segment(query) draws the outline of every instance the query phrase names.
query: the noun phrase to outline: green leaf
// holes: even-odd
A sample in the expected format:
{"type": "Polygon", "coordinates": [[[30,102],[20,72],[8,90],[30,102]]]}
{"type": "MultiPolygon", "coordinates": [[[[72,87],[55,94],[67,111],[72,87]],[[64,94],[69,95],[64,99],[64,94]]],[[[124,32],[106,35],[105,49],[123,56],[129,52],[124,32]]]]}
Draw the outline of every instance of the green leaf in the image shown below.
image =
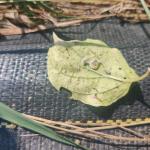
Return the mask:
{"type": "Polygon", "coordinates": [[[73,146],[84,149],[83,147],[77,144],[76,144],[72,141],[71,140],[64,137],[58,134],[54,131],[52,129],[48,128],[43,125],[41,125],[41,124],[31,120],[27,118],[20,113],[16,111],[15,111],[4,104],[0,102],[0,118],[1,118],[15,124],[20,126],[31,130],[35,132],[40,134],[57,141],[65,144],[73,146]]]}
{"type": "Polygon", "coordinates": [[[106,106],[110,105],[115,102],[119,99],[127,94],[132,83],[143,79],[149,75],[149,70],[141,77],[135,73],[135,71],[129,66],[121,53],[118,49],[114,48],[110,48],[108,45],[101,41],[92,39],[88,39],[84,41],[72,40],[74,41],[64,41],[60,39],[54,34],[54,41],[55,45],[49,49],[47,66],[48,70],[48,77],[53,86],[59,91],[62,87],[68,90],[72,93],[71,99],[78,100],[82,102],[96,107],[101,106],[106,106]]]}

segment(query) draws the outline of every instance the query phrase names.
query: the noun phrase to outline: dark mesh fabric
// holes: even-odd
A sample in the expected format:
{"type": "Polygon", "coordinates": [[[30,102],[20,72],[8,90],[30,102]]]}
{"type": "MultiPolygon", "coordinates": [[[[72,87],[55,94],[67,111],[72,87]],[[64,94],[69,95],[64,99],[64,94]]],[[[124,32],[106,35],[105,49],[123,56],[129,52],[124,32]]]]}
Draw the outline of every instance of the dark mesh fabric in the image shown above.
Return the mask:
{"type": "MultiPolygon", "coordinates": [[[[18,111],[54,120],[82,120],[80,121],[103,119],[115,119],[138,118],[150,117],[150,77],[138,84],[133,85],[128,95],[109,107],[105,108],[101,107],[97,108],[91,107],[77,101],[69,100],[66,92],[59,92],[54,89],[47,78],[47,70],[46,65],[48,48],[53,44],[51,35],[52,30],[47,30],[47,31],[23,35],[0,37],[0,100],[18,111]]],[[[118,48],[120,49],[130,65],[140,74],[144,73],[150,64],[150,24],[146,23],[140,24],[136,24],[120,23],[119,20],[112,19],[103,21],[82,24],[79,26],[63,28],[54,30],[60,37],[66,40],[77,39],[82,40],[88,38],[99,39],[105,41],[109,46],[118,48]]],[[[0,150],[47,150],[51,149],[58,150],[69,150],[73,148],[58,143],[37,135],[29,136],[24,136],[32,133],[19,128],[17,131],[0,129],[0,150]]],[[[113,149],[149,149],[148,145],[124,145],[110,144],[87,142],[82,141],[84,145],[94,150],[113,149]]],[[[147,125],[137,129],[138,130],[144,130],[147,134],[150,130],[147,125]]]]}

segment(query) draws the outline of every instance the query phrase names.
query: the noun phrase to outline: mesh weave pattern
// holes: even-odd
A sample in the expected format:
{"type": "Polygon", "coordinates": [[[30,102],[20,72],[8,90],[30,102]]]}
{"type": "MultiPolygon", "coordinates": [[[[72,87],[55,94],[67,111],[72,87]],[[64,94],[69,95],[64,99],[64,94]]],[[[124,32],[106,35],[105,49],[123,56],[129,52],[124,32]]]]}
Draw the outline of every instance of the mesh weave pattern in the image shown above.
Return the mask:
{"type": "MultiPolygon", "coordinates": [[[[49,82],[47,78],[47,71],[46,67],[47,55],[47,49],[52,45],[51,32],[49,29],[48,31],[24,35],[14,36],[0,37],[0,95],[1,101],[21,112],[33,115],[40,116],[50,119],[57,120],[79,120],[83,121],[87,120],[108,119],[119,119],[145,117],[150,117],[150,77],[139,84],[134,85],[126,97],[109,107],[105,108],[94,108],[81,103],[77,101],[72,101],[67,98],[67,93],[56,91],[49,82]]],[[[93,38],[102,40],[112,47],[116,47],[120,49],[130,65],[132,67],[140,74],[144,73],[150,64],[150,24],[122,24],[116,19],[111,20],[101,21],[102,22],[84,23],[79,26],[60,29],[55,29],[55,32],[62,38],[66,40],[75,39],[82,40],[88,38],[93,38]]],[[[16,136],[14,132],[2,131],[4,134],[0,135],[0,150],[14,149],[25,150],[43,150],[52,149],[56,150],[63,149],[71,149],[70,147],[59,144],[55,142],[51,142],[50,140],[39,136],[27,137],[20,137],[21,134],[27,134],[28,132],[19,129],[16,136]],[[12,132],[13,136],[10,136],[12,132]]],[[[94,143],[89,146],[94,149],[113,149],[112,145],[95,144],[94,143]]],[[[145,125],[145,131],[148,131],[148,127],[145,125]]],[[[86,146],[89,143],[85,143],[86,146]]],[[[144,149],[146,148],[142,147],[140,148],[144,149]]]]}

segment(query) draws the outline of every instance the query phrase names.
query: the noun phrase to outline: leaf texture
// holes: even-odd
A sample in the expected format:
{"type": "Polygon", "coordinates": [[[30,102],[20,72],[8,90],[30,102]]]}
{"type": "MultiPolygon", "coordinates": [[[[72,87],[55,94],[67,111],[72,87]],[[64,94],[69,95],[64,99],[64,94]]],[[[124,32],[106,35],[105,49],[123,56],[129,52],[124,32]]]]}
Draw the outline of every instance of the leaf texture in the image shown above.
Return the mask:
{"type": "Polygon", "coordinates": [[[132,83],[141,80],[149,75],[148,71],[141,77],[130,67],[121,53],[118,49],[109,47],[107,44],[99,40],[89,39],[82,41],[75,40],[71,41],[64,41],[60,39],[54,34],[54,43],[55,43],[53,47],[49,48],[47,65],[48,71],[48,77],[53,86],[58,90],[62,87],[68,90],[72,93],[71,99],[78,100],[82,102],[96,107],[101,106],[106,106],[110,105],[115,102],[119,99],[127,94],[132,83]]]}

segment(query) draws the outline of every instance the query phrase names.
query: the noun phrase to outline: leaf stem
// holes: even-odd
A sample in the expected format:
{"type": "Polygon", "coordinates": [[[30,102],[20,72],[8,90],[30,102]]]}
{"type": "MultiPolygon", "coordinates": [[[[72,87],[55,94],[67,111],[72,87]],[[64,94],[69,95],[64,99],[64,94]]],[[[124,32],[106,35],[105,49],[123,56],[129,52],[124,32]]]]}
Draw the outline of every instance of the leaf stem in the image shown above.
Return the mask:
{"type": "Polygon", "coordinates": [[[147,77],[150,76],[150,66],[145,73],[143,75],[138,78],[138,80],[135,80],[135,82],[143,80],[147,77]]]}

